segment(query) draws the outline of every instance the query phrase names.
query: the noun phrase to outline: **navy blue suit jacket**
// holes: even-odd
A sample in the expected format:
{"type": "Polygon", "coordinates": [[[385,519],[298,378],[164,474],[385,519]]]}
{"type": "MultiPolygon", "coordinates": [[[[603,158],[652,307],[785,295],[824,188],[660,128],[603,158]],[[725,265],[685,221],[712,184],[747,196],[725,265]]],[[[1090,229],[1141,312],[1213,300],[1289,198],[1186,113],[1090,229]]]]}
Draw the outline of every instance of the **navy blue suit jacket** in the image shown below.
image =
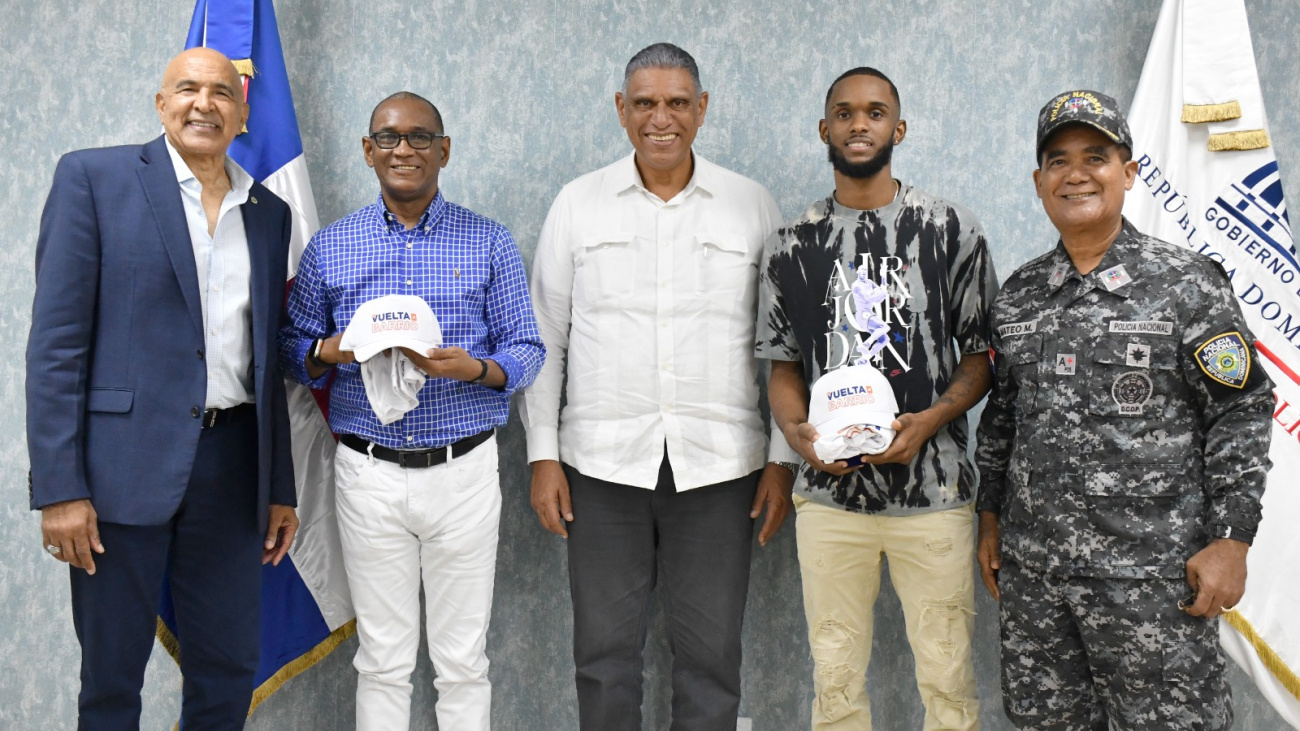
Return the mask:
{"type": "MultiPolygon", "coordinates": [[[[198,443],[207,385],[202,314],[194,255],[178,182],[162,136],[147,144],[76,151],[61,157],[42,216],[36,255],[36,289],[26,359],[27,442],[31,464],[31,508],[89,497],[101,521],[135,525],[162,525],[176,513],[189,481],[198,443]]],[[[276,360],[276,335],[283,308],[291,218],[287,204],[256,182],[241,210],[250,252],[252,333],[258,438],[259,522],[265,529],[269,504],[296,505],[284,384],[276,360]]]]}

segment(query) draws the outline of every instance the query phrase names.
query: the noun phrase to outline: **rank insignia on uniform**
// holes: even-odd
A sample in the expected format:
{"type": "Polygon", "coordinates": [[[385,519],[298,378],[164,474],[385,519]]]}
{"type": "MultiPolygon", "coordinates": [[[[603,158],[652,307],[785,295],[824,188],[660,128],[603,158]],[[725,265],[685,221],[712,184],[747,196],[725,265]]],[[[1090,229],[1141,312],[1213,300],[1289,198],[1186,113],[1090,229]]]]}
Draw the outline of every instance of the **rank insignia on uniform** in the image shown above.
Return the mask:
{"type": "Polygon", "coordinates": [[[1055,371],[1057,375],[1075,375],[1076,371],[1076,359],[1074,353],[1061,353],[1056,356],[1056,369],[1055,371]]]}
{"type": "Polygon", "coordinates": [[[1243,388],[1249,376],[1251,361],[1250,348],[1240,333],[1235,331],[1215,336],[1197,348],[1195,354],[1199,366],[1205,374],[1216,382],[1239,389],[1243,388]]]}
{"type": "Polygon", "coordinates": [[[1150,346],[1137,343],[1129,343],[1127,349],[1126,366],[1135,367],[1149,368],[1151,359],[1150,354],[1150,346]]]}
{"type": "Polygon", "coordinates": [[[1114,380],[1111,391],[1113,398],[1119,406],[1119,415],[1124,416],[1140,416],[1144,405],[1150,398],[1153,392],[1153,384],[1147,374],[1139,371],[1134,371],[1121,374],[1114,380]]]}
{"type": "Polygon", "coordinates": [[[1107,291],[1113,291],[1131,282],[1131,278],[1127,273],[1123,265],[1119,265],[1101,273],[1101,280],[1107,291]]]}
{"type": "Polygon", "coordinates": [[[1048,280],[1049,286],[1055,287],[1062,284],[1068,272],[1070,265],[1065,262],[1059,262],[1053,268],[1048,280]]]}

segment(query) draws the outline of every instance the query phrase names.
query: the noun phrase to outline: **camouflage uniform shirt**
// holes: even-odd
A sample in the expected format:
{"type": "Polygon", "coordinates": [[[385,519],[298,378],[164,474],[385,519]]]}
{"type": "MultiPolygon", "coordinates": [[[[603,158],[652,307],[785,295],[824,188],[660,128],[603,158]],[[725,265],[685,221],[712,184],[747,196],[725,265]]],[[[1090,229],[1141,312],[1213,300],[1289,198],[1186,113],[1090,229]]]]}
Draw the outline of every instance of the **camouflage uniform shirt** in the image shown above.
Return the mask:
{"type": "Polygon", "coordinates": [[[1013,273],[996,299],[991,320],[996,379],[979,427],[977,458],[982,480],[977,509],[999,514],[1003,555],[1033,570],[1102,578],[1182,578],[1187,560],[1208,543],[1212,526],[1229,526],[1254,534],[1269,460],[1271,382],[1254,361],[1253,342],[1223,270],[1208,258],[1139,233],[1126,220],[1123,229],[1098,266],[1085,277],[1077,273],[1062,244],[1013,273]]]}
{"type": "MultiPolygon", "coordinates": [[[[855,362],[861,334],[849,308],[853,306],[850,287],[862,267],[889,295],[878,314],[891,327],[889,342],[872,363],[890,380],[901,412],[914,413],[928,408],[947,388],[960,356],[987,351],[987,318],[998,284],[981,225],[972,212],[904,184],[893,202],[870,212],[846,208],[830,197],[812,204],[794,221],[769,238],[760,267],[756,354],[770,360],[801,361],[808,385],[824,373],[855,362]]],[[[911,464],[872,465],[839,477],[805,467],[798,477],[795,490],[810,500],[849,511],[888,516],[918,514],[967,505],[974,499],[974,470],[967,456],[969,427],[964,417],[953,420],[923,446],[911,464]]]]}

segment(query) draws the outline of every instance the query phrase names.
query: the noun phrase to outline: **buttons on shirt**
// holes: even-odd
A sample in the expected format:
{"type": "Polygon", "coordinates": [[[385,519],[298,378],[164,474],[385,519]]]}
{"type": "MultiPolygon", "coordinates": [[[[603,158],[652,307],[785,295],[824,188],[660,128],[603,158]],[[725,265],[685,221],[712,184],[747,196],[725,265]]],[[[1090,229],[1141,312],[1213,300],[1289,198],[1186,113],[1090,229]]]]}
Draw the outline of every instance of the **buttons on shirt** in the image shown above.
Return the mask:
{"type": "Polygon", "coordinates": [[[407,436],[406,437],[406,441],[409,443],[414,441],[414,437],[413,435],[409,435],[407,436]]]}
{"type": "Polygon", "coordinates": [[[413,243],[409,241],[405,243],[405,248],[410,249],[414,248],[413,247],[413,243]]]}
{"type": "Polygon", "coordinates": [[[406,286],[412,286],[413,284],[413,280],[409,278],[405,281],[406,286]]]}

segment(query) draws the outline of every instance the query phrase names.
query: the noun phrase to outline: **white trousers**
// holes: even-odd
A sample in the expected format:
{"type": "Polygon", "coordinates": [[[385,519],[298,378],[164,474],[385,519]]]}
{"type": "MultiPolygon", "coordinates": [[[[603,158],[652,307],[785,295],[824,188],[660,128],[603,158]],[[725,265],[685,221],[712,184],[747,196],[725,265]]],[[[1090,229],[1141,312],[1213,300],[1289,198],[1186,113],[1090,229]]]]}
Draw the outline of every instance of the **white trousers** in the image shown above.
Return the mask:
{"type": "Polygon", "coordinates": [[[337,511],[344,561],[357,618],[359,648],[353,663],[357,671],[356,726],[359,731],[402,731],[409,729],[411,682],[419,645],[419,588],[424,580],[428,650],[436,675],[438,728],[454,731],[487,731],[490,727],[491,688],[485,647],[492,602],[501,500],[495,436],[465,455],[433,468],[406,469],[340,445],[336,458],[337,511]]]}

